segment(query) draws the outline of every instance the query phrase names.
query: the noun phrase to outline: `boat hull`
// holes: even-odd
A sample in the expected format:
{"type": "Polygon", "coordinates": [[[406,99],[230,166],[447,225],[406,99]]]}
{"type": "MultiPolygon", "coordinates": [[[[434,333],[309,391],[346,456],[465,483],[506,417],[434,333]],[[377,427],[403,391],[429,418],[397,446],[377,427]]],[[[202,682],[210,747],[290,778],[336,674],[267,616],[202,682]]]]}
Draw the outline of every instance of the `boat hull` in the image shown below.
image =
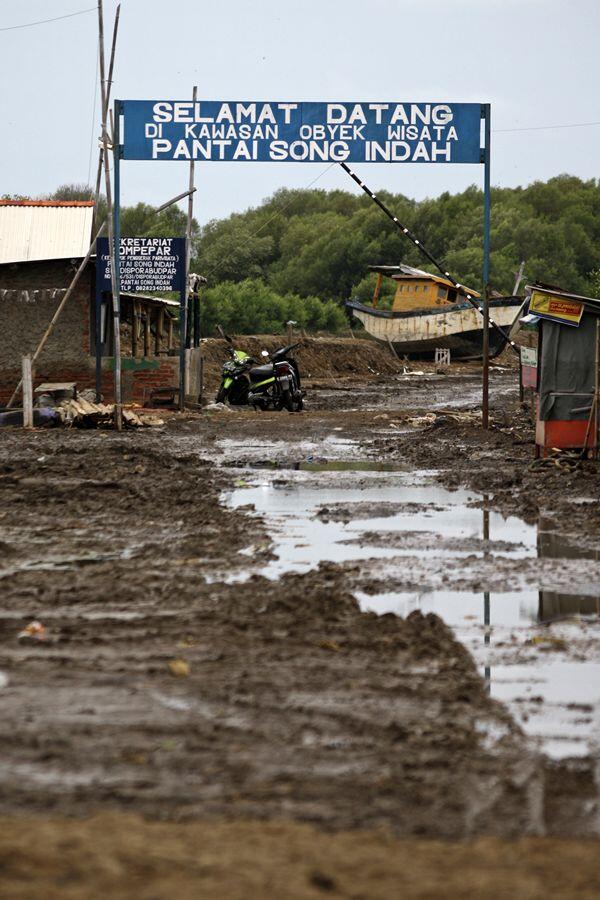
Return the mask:
{"type": "MultiPolygon", "coordinates": [[[[391,344],[398,354],[419,358],[433,357],[437,348],[450,349],[452,358],[480,358],[482,354],[483,328],[482,315],[469,304],[457,304],[440,309],[427,309],[408,312],[396,312],[365,306],[355,301],[347,301],[346,308],[362,322],[367,332],[380,341],[391,344]]],[[[523,299],[516,297],[493,298],[490,302],[490,316],[507,335],[519,314],[523,299]]],[[[504,348],[507,339],[494,328],[490,327],[490,356],[497,356],[504,348]]]]}

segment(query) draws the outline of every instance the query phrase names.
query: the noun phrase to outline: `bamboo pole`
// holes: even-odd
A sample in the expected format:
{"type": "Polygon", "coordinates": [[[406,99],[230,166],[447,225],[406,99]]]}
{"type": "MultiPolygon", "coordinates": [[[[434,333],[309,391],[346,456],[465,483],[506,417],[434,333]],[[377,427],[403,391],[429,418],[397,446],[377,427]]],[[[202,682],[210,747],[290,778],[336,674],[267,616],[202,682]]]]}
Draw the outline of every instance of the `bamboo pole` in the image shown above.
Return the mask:
{"type": "MultiPolygon", "coordinates": [[[[112,88],[115,54],[120,15],[121,4],[119,3],[116,10],[114,23],[108,75],[106,105],[108,107],[110,100],[110,95],[112,88]]],[[[103,168],[103,155],[104,145],[101,144],[99,152],[95,186],[94,199],[95,203],[92,224],[92,234],[95,228],[103,168]]]]}
{"type": "Polygon", "coordinates": [[[121,250],[115,246],[112,213],[112,195],[109,156],[109,141],[107,127],[108,101],[108,86],[106,78],[104,51],[103,0],[98,0],[99,45],[100,74],[102,98],[102,131],[103,159],[105,178],[105,189],[106,193],[109,248],[111,260],[111,287],[113,302],[113,340],[115,411],[115,426],[118,432],[122,430],[122,403],[120,353],[120,316],[118,286],[116,269],[117,263],[117,254],[121,250]]]}

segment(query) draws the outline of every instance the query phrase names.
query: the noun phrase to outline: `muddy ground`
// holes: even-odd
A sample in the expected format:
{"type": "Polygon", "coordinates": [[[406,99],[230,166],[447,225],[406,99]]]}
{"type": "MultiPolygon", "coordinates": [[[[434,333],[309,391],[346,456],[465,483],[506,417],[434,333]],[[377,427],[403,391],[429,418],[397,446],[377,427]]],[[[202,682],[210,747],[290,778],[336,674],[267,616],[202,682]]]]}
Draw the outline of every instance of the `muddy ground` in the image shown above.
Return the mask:
{"type": "MultiPolygon", "coordinates": [[[[304,461],[304,486],[349,485],[356,493],[349,506],[324,504],[317,516],[333,523],[397,514],[361,499],[369,471],[319,471],[319,461],[357,459],[402,467],[405,480],[413,470],[436,470],[431,477],[446,487],[480,491],[488,508],[532,523],[542,516],[561,534],[585,536],[587,555],[571,564],[600,578],[598,493],[600,471],[595,464],[533,467],[532,425],[517,401],[514,372],[504,367],[493,372],[492,430],[482,433],[473,410],[479,398],[479,375],[474,365],[441,374],[415,363],[410,374],[371,375],[360,383],[346,373],[314,377],[304,413],[258,413],[209,407],[205,413],[167,417],[164,429],[117,434],[99,431],[4,431],[0,436],[0,656],[2,716],[0,723],[0,874],[11,896],[112,896],[351,897],[437,896],[477,896],[595,896],[600,886],[596,839],[599,828],[596,755],[551,760],[528,735],[509,707],[493,699],[470,651],[438,616],[417,611],[405,617],[362,612],[356,593],[375,594],[391,584],[402,589],[449,579],[456,587],[500,589],[514,578],[528,586],[574,579],[568,562],[490,560],[475,537],[468,565],[449,539],[447,562],[426,560],[427,537],[388,539],[389,547],[408,539],[411,555],[393,560],[385,575],[377,559],[353,558],[266,578],[278,550],[276,526],[243,501],[232,509],[228,498],[252,485],[253,473],[268,472],[274,487],[286,491],[304,461]],[[44,624],[43,640],[17,636],[34,619],[44,624]],[[576,869],[577,883],[560,875],[576,869]]],[[[374,538],[366,534],[356,542],[364,550],[374,538]]],[[[586,651],[598,653],[593,633],[586,651]]]]}

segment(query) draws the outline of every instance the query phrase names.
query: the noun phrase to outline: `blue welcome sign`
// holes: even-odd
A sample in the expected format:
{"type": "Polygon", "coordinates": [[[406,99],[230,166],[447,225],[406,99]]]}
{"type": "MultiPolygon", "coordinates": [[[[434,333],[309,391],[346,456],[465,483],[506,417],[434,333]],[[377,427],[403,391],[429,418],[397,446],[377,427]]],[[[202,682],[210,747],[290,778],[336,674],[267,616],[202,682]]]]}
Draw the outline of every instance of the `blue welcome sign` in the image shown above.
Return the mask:
{"type": "Polygon", "coordinates": [[[481,144],[482,105],[474,103],[410,102],[290,102],[226,101],[154,101],[126,100],[119,103],[123,115],[122,158],[136,160],[312,162],[483,163],[481,144]]]}

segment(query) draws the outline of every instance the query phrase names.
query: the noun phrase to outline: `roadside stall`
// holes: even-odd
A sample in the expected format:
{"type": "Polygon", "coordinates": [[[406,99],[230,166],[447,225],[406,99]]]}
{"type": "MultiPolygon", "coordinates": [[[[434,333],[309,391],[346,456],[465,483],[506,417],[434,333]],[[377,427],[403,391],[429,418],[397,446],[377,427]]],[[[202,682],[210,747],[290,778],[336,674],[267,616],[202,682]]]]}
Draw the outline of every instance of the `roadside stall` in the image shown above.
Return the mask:
{"type": "Polygon", "coordinates": [[[526,287],[529,297],[528,313],[523,321],[526,325],[537,324],[538,334],[536,392],[536,457],[545,456],[552,450],[578,449],[589,456],[598,456],[598,400],[600,353],[600,300],[569,293],[557,287],[537,283],[526,287]]]}

